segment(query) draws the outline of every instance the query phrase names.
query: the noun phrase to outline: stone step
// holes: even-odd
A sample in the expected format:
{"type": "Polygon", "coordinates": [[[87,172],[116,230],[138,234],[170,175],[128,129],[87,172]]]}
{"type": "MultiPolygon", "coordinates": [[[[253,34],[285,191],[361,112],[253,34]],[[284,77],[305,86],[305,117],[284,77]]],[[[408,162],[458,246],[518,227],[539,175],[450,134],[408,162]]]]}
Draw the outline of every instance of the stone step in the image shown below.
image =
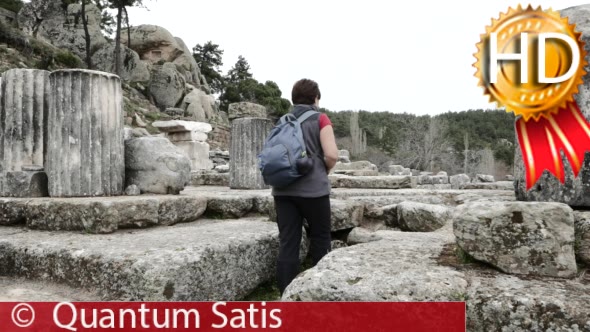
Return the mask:
{"type": "MultiPolygon", "coordinates": [[[[63,232],[34,231],[14,226],[0,228],[0,276],[20,277],[43,282],[52,282],[97,293],[104,300],[137,301],[200,301],[239,300],[251,292],[259,285],[274,277],[278,247],[278,229],[275,223],[268,222],[260,218],[225,221],[203,220],[199,222],[150,229],[118,231],[111,234],[97,235],[63,232]]],[[[305,246],[302,255],[306,253],[305,246]]]]}
{"type": "Polygon", "coordinates": [[[415,177],[407,176],[359,176],[337,175],[330,175],[329,177],[333,188],[352,188],[375,189],[392,189],[415,188],[417,185],[417,181],[415,177]]]}
{"type": "Polygon", "coordinates": [[[413,233],[390,231],[377,231],[370,242],[351,246],[332,251],[314,267],[300,274],[287,288],[282,300],[287,301],[402,301],[416,302],[429,301],[467,301],[467,331],[575,331],[590,330],[588,315],[590,311],[590,278],[581,276],[571,280],[548,278],[520,277],[501,273],[484,265],[461,261],[456,251],[455,241],[451,228],[447,227],[436,232],[426,233],[413,233]]]}
{"type": "Polygon", "coordinates": [[[177,195],[143,196],[100,197],[86,198],[0,198],[0,225],[13,225],[26,223],[27,227],[33,229],[58,231],[62,230],[73,231],[82,231],[90,233],[110,233],[123,228],[143,228],[153,226],[167,226],[185,222],[195,221],[203,215],[207,206],[207,199],[203,197],[186,195],[177,195]]]}
{"type": "Polygon", "coordinates": [[[100,296],[91,292],[85,291],[78,288],[73,288],[66,285],[42,281],[28,280],[22,278],[4,277],[0,277],[0,302],[90,302],[95,302],[103,300],[100,296]]]}

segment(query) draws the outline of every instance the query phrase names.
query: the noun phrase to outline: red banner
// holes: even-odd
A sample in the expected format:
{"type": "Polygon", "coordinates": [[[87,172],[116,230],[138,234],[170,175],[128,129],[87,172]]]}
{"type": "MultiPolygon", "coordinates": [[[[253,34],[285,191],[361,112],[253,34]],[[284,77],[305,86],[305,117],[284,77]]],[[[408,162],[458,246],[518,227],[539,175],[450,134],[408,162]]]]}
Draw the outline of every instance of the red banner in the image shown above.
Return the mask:
{"type": "Polygon", "coordinates": [[[284,302],[88,302],[46,302],[12,303],[0,303],[0,331],[7,332],[149,331],[303,331],[307,332],[322,331],[336,331],[340,332],[355,331],[432,331],[449,332],[466,331],[465,302],[284,302]]]}

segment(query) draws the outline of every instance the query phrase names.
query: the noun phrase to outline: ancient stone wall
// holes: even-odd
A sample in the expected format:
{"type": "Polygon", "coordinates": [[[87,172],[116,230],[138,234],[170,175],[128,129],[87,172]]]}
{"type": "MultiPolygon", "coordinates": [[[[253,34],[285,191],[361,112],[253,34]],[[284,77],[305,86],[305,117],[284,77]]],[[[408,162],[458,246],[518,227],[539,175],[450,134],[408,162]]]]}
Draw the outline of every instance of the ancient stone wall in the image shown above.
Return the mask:
{"type": "Polygon", "coordinates": [[[208,141],[210,145],[211,149],[219,149],[224,151],[228,151],[230,146],[230,140],[231,134],[229,126],[218,125],[214,126],[213,130],[209,133],[209,137],[208,141]]]}

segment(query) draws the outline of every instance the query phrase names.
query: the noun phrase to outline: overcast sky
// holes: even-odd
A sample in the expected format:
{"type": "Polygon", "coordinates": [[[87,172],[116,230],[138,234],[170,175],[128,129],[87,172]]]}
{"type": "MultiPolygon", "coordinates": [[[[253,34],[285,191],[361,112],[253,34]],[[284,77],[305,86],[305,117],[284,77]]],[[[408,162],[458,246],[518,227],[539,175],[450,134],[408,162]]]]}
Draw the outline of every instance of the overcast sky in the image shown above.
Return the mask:
{"type": "MultiPolygon", "coordinates": [[[[285,98],[289,99],[293,83],[301,78],[311,78],[319,83],[322,94],[321,106],[333,110],[356,110],[406,112],[422,115],[482,108],[495,108],[495,104],[489,104],[474,76],[475,70],[472,66],[480,34],[485,32],[485,26],[511,6],[516,7],[520,2],[501,0],[477,1],[455,0],[394,1],[376,0],[339,1],[321,0],[143,0],[149,9],[131,9],[129,13],[132,25],[151,24],[162,26],[185,41],[189,48],[211,40],[224,50],[224,73],[235,63],[240,54],[249,62],[255,79],[262,82],[272,80],[278,84],[285,98]]],[[[590,0],[531,1],[530,5],[557,10],[590,2],[590,0]]]]}

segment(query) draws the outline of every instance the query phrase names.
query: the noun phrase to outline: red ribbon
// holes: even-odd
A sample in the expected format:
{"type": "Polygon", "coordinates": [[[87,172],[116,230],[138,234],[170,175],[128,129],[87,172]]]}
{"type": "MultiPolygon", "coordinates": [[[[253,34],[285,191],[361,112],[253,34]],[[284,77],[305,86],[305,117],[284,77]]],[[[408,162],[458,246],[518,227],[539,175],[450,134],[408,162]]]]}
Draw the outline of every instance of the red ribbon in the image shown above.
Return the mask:
{"type": "Polygon", "coordinates": [[[556,176],[563,185],[565,181],[565,173],[560,151],[563,150],[572,167],[575,178],[579,174],[584,160],[585,152],[590,149],[590,125],[582,114],[576,102],[571,102],[564,108],[560,109],[557,114],[542,117],[538,120],[531,119],[527,122],[522,118],[518,119],[515,125],[526,170],[526,183],[528,191],[539,179],[545,170],[556,176]]]}

